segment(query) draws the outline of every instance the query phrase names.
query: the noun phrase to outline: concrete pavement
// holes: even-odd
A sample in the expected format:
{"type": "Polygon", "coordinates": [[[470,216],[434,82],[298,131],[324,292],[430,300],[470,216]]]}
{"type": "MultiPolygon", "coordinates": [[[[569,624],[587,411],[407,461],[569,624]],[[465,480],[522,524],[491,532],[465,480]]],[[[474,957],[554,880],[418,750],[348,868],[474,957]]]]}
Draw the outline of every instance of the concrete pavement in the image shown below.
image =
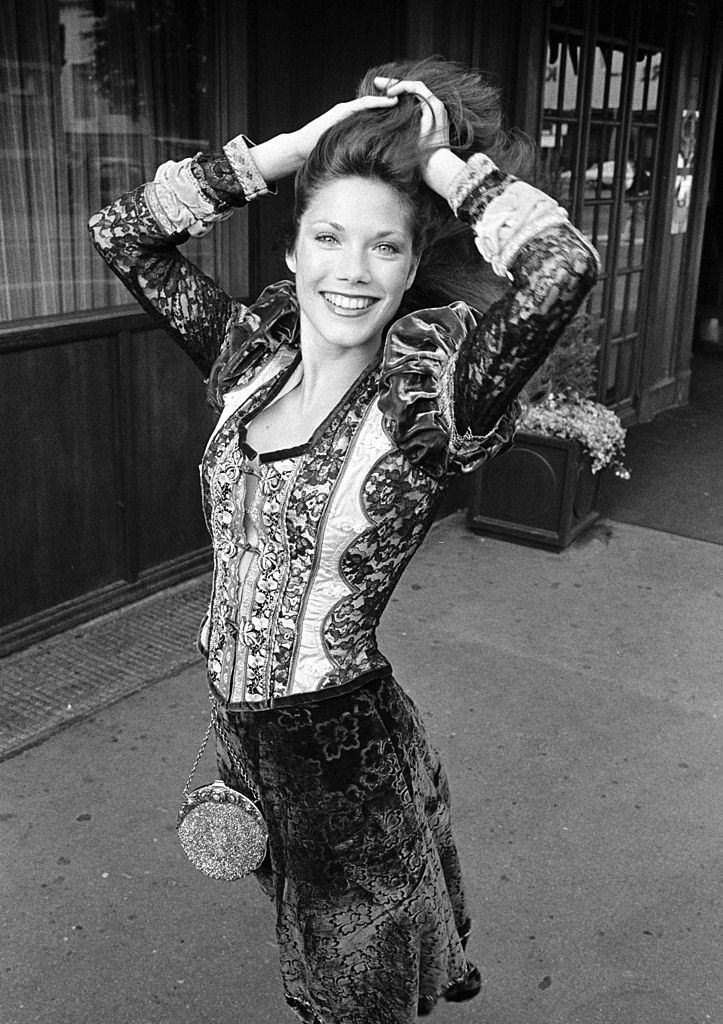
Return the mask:
{"type": "MultiPolygon", "coordinates": [[[[435,525],[385,615],[380,638],[401,682],[419,703],[451,777],[456,832],[476,920],[469,953],[483,970],[484,994],[469,1004],[439,1006],[433,1018],[443,1024],[723,1024],[721,917],[721,741],[720,688],[723,547],[631,526],[604,521],[582,542],[558,555],[470,535],[457,515],[435,525]]],[[[211,1024],[291,1022],[278,982],[273,909],[253,879],[229,885],[206,879],[189,866],[175,838],[174,821],[182,786],[206,724],[206,699],[201,662],[142,690],[0,764],[0,848],[4,911],[0,979],[0,1024],[211,1024]]],[[[210,757],[201,778],[214,776],[210,757]]]]}

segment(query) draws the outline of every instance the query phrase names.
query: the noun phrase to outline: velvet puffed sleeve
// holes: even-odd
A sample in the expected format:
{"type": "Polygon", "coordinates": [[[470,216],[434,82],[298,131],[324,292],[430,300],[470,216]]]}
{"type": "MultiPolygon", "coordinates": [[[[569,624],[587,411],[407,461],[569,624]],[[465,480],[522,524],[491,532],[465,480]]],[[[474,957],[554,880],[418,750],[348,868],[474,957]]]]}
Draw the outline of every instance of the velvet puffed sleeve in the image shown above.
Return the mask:
{"type": "Polygon", "coordinates": [[[177,162],[169,161],[160,166],[153,181],[123,195],[89,219],[89,228],[94,246],[142,307],[170,334],[207,378],[221,349],[230,320],[243,318],[245,309],[181,253],[178,247],[190,237],[206,234],[216,222],[230,216],[234,209],[269,191],[254,165],[242,136],[226,144],[223,154],[201,154],[177,162]]]}
{"type": "Polygon", "coordinates": [[[455,214],[473,228],[477,247],[496,273],[510,282],[501,298],[483,314],[460,301],[445,307],[417,311],[397,321],[387,333],[379,404],[391,425],[397,442],[411,460],[438,478],[454,472],[470,471],[511,444],[520,408],[518,393],[547,356],[595,282],[599,266],[596,251],[569,222],[565,211],[543,192],[498,170],[487,157],[474,155],[454,183],[449,199],[455,214]]]}

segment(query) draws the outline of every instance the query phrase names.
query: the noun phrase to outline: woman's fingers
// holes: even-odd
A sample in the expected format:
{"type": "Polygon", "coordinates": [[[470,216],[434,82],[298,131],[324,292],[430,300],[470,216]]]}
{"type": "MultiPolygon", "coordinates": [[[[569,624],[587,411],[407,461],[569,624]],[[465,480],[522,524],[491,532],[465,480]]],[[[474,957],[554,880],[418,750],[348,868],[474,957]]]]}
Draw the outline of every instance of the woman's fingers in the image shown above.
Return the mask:
{"type": "Polygon", "coordinates": [[[436,147],[448,145],[447,115],[444,105],[423,82],[382,77],[375,77],[374,86],[378,91],[378,95],[369,95],[339,103],[291,135],[297,166],[307,157],[322,134],[333,125],[363,110],[391,108],[397,104],[401,95],[408,94],[417,96],[421,102],[422,110],[420,134],[423,141],[436,147]]]}
{"type": "Polygon", "coordinates": [[[415,95],[423,101],[422,124],[422,133],[424,137],[430,132],[446,126],[447,117],[445,108],[443,104],[422,81],[410,80],[398,80],[390,78],[376,77],[374,81],[375,87],[383,91],[386,96],[397,98],[403,94],[415,95]]]}
{"type": "Polygon", "coordinates": [[[398,97],[378,96],[371,95],[339,103],[315,122],[321,131],[342,120],[346,119],[363,110],[370,109],[384,109],[394,106],[398,103],[398,97]]]}
{"type": "Polygon", "coordinates": [[[386,95],[393,96],[403,93],[407,93],[414,94],[426,99],[436,99],[430,89],[422,81],[386,79],[375,79],[375,84],[377,81],[386,83],[384,87],[386,95]]]}
{"type": "Polygon", "coordinates": [[[398,97],[385,95],[381,96],[367,95],[357,99],[349,101],[348,105],[352,111],[356,110],[392,106],[398,102],[398,97]]]}
{"type": "Polygon", "coordinates": [[[420,131],[421,139],[426,143],[438,147],[449,147],[449,135],[447,111],[443,104],[422,81],[410,80],[399,80],[377,78],[374,85],[380,84],[376,87],[384,88],[385,95],[396,98],[404,94],[414,95],[419,98],[422,108],[420,131]]]}
{"type": "Polygon", "coordinates": [[[289,136],[295,154],[296,166],[300,165],[308,156],[323,133],[337,123],[365,109],[383,109],[395,106],[398,102],[398,97],[378,96],[373,95],[339,103],[289,136]]]}
{"type": "Polygon", "coordinates": [[[368,95],[352,100],[339,103],[324,115],[318,119],[320,126],[326,123],[329,125],[345,119],[365,109],[383,109],[395,106],[398,102],[398,97],[368,95]]]}

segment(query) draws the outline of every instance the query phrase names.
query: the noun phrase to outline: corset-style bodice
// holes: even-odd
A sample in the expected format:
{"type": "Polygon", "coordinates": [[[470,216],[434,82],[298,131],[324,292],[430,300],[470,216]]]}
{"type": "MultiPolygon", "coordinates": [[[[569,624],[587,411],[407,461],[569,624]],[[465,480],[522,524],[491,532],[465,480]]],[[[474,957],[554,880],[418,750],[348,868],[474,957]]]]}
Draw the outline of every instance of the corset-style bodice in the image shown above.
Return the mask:
{"type": "Polygon", "coordinates": [[[208,445],[201,467],[204,508],[214,547],[214,588],[200,640],[212,688],[225,702],[260,701],[342,684],[370,671],[389,669],[376,644],[376,627],[397,580],[430,526],[441,493],[440,482],[407,462],[386,428],[378,402],[379,367],[374,365],[361,377],[306,446],[258,457],[244,442],[249,400],[223,422],[208,445]]]}

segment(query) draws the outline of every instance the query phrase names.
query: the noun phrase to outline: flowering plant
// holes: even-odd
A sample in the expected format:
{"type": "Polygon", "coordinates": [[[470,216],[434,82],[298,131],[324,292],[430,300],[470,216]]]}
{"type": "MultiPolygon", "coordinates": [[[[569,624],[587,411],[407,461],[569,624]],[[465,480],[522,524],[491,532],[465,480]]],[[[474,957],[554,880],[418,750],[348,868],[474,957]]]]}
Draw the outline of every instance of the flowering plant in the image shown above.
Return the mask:
{"type": "Polygon", "coordinates": [[[624,450],[625,431],[617,414],[597,401],[578,395],[568,397],[550,392],[542,403],[528,406],[520,421],[520,426],[524,429],[550,436],[577,439],[592,457],[592,473],[597,472],[608,465],[612,466],[616,476],[629,480],[630,474],[621,461],[624,450]]]}
{"type": "Polygon", "coordinates": [[[591,320],[587,314],[579,314],[567,327],[555,348],[525,387],[522,396],[525,408],[519,423],[519,428],[544,435],[578,440],[592,458],[592,473],[610,465],[618,477],[629,480],[630,474],[622,462],[626,432],[617,414],[593,398],[598,347],[589,335],[591,320]]]}

